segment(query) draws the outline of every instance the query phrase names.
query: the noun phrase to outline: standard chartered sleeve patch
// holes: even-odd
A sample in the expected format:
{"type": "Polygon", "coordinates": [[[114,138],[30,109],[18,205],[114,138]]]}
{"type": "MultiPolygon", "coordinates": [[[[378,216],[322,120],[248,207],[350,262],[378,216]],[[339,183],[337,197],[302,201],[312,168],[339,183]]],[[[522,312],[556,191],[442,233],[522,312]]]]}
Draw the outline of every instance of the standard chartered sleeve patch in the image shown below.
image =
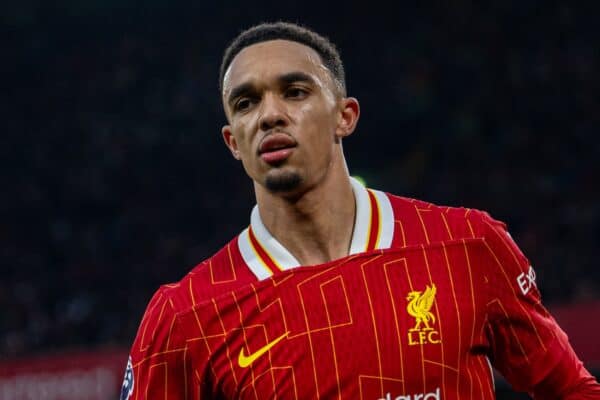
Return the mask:
{"type": "Polygon", "coordinates": [[[120,400],[128,400],[133,392],[134,386],[134,376],[132,364],[131,355],[128,359],[128,361],[121,390],[120,400]]]}

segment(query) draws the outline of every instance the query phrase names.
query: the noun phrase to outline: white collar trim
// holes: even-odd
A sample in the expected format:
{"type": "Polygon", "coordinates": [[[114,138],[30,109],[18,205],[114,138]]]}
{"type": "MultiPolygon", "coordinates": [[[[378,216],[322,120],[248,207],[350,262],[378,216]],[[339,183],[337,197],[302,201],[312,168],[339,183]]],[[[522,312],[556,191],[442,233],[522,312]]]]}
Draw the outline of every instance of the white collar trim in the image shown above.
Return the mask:
{"type": "MultiPolygon", "coordinates": [[[[366,189],[359,181],[351,177],[351,183],[356,203],[356,216],[349,254],[356,254],[367,251],[373,220],[377,218],[378,224],[377,241],[372,249],[382,249],[389,248],[393,239],[394,225],[394,214],[388,196],[384,193],[379,191],[366,189]],[[370,200],[369,191],[373,196],[374,203],[370,200]],[[373,203],[377,207],[372,207],[373,203]]],[[[244,230],[238,237],[238,246],[245,262],[257,277],[262,280],[274,274],[278,270],[287,270],[299,266],[299,262],[265,227],[260,217],[258,206],[256,204],[251,213],[251,220],[250,227],[244,230]],[[255,241],[250,237],[253,232],[255,241]],[[257,248],[257,244],[263,249],[257,248]]]]}

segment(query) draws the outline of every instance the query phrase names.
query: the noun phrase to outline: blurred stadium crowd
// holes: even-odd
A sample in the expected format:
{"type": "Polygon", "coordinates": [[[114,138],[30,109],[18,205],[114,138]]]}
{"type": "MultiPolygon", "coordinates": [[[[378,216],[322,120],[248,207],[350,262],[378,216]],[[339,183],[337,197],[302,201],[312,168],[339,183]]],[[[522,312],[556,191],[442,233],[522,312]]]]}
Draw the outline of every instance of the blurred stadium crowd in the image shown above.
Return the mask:
{"type": "Polygon", "coordinates": [[[131,344],[145,305],[159,284],[176,280],[247,226],[253,201],[252,185],[221,143],[220,128],[224,121],[217,86],[217,73],[223,48],[238,31],[259,21],[283,18],[305,23],[330,37],[339,47],[346,65],[349,93],[361,101],[362,115],[357,132],[344,143],[351,173],[362,176],[371,187],[443,204],[484,209],[509,224],[510,232],[533,263],[546,305],[600,298],[600,288],[596,254],[600,236],[600,138],[600,94],[598,31],[593,9],[549,2],[542,9],[531,2],[514,0],[489,8],[464,0],[451,5],[392,10],[329,9],[325,4],[316,13],[302,5],[288,5],[286,10],[247,11],[234,7],[222,10],[213,5],[165,6],[150,0],[143,10],[115,2],[65,2],[65,8],[29,1],[5,8],[2,19],[2,76],[7,79],[2,108],[4,126],[0,148],[3,178],[0,286],[0,358],[68,348],[131,344]]]}

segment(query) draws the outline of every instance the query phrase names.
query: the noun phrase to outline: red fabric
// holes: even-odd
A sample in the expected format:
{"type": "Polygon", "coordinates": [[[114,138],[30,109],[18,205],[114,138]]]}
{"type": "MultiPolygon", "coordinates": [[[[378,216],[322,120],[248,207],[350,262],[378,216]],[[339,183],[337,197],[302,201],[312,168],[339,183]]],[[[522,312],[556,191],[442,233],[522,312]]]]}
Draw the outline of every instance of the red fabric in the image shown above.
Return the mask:
{"type": "Polygon", "coordinates": [[[535,399],[544,399],[585,400],[600,399],[600,387],[596,382],[595,378],[591,376],[578,359],[574,352],[568,350],[561,353],[564,354],[548,375],[533,390],[535,399]]]}
{"type": "Polygon", "coordinates": [[[541,305],[529,263],[506,233],[503,226],[479,211],[436,207],[427,203],[392,197],[396,229],[391,249],[363,253],[319,266],[303,267],[276,273],[272,278],[259,281],[250,273],[237,248],[235,239],[211,259],[198,266],[179,283],[162,287],[150,302],[131,352],[135,382],[131,399],[210,399],[223,398],[260,399],[270,397],[297,399],[323,398],[372,399],[419,398],[432,399],[494,399],[490,360],[517,389],[540,393],[556,390],[575,396],[586,375],[561,330],[541,305]]]}

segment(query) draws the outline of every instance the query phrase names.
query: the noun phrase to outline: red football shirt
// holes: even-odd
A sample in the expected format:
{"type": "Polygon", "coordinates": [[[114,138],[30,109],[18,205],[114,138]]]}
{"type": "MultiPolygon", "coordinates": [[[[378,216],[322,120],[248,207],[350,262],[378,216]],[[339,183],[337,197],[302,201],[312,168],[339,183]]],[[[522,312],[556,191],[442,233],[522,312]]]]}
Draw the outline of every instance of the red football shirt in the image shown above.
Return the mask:
{"type": "Polygon", "coordinates": [[[534,271],[505,230],[504,225],[475,210],[448,208],[368,190],[352,181],[358,210],[349,256],[323,265],[303,266],[266,230],[255,207],[249,227],[215,255],[196,267],[178,283],[161,287],[151,300],[133,345],[121,399],[315,399],[430,400],[439,399],[494,399],[492,364],[518,389],[541,394],[566,394],[594,382],[572,351],[566,337],[540,303],[534,271]]]}

